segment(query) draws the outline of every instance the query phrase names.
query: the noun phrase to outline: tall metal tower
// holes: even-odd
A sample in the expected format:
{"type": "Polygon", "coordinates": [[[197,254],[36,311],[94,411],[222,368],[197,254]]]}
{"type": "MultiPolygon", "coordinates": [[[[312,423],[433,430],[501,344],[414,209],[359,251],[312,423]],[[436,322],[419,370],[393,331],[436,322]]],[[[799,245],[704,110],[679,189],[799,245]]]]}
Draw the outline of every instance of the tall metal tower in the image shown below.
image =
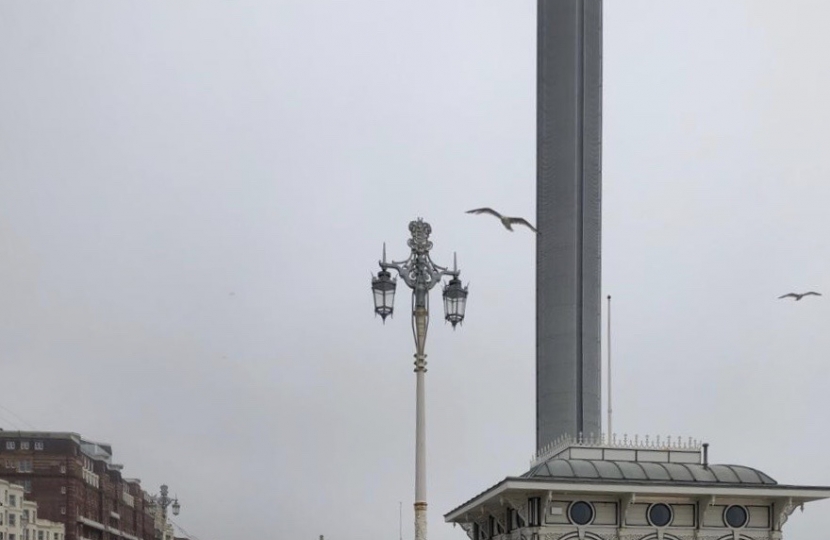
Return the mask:
{"type": "Polygon", "coordinates": [[[564,434],[601,434],[600,326],[601,222],[602,28],[602,0],[538,0],[537,137],[537,288],[536,431],[537,450],[564,434]]]}

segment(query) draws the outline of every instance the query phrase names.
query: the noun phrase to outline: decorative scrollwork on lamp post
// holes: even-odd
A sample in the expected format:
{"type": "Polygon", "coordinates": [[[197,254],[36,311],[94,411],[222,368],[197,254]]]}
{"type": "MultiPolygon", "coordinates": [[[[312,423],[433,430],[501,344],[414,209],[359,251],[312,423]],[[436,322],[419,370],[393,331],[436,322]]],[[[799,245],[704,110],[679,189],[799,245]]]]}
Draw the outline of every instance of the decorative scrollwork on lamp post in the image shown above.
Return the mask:
{"type": "Polygon", "coordinates": [[[431,226],[420,218],[409,223],[410,239],[406,242],[411,251],[409,258],[398,262],[387,262],[385,244],[383,250],[383,257],[379,264],[381,269],[372,281],[376,315],[380,315],[384,321],[393,314],[395,293],[397,281],[388,270],[394,270],[412,291],[412,325],[416,348],[415,359],[416,387],[416,454],[415,511],[415,540],[427,540],[426,466],[425,443],[425,414],[424,377],[426,370],[425,344],[429,322],[429,291],[441,282],[442,276],[451,278],[443,289],[445,320],[452,324],[453,329],[464,321],[468,288],[461,283],[455,257],[452,270],[433,263],[429,253],[434,244],[429,240],[431,226]]]}

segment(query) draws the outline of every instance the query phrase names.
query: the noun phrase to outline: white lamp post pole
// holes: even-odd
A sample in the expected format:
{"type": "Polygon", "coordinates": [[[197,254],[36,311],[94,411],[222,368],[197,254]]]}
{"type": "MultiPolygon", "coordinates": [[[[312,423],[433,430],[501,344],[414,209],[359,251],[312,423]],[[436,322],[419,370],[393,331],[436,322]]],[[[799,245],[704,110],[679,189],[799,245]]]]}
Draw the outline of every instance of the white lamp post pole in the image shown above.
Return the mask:
{"type": "Polygon", "coordinates": [[[416,387],[416,445],[415,514],[415,531],[414,540],[427,540],[426,451],[425,375],[426,365],[425,345],[429,321],[429,291],[440,282],[442,277],[446,276],[451,278],[444,288],[443,293],[446,320],[454,327],[463,321],[466,305],[467,287],[463,287],[458,277],[460,273],[455,264],[453,270],[436,265],[428,255],[433,243],[429,239],[431,226],[419,218],[409,224],[411,236],[407,243],[411,250],[408,260],[397,262],[387,262],[384,245],[383,259],[380,263],[381,271],[372,280],[376,313],[382,316],[384,320],[393,313],[393,305],[396,281],[387,270],[394,269],[412,291],[412,325],[416,348],[415,359],[416,387]]]}
{"type": "Polygon", "coordinates": [[[414,510],[415,514],[415,540],[427,540],[427,504],[426,481],[426,434],[425,389],[426,357],[424,351],[428,320],[428,314],[425,308],[416,308],[413,314],[413,321],[416,339],[415,369],[416,377],[416,474],[414,510]]]}

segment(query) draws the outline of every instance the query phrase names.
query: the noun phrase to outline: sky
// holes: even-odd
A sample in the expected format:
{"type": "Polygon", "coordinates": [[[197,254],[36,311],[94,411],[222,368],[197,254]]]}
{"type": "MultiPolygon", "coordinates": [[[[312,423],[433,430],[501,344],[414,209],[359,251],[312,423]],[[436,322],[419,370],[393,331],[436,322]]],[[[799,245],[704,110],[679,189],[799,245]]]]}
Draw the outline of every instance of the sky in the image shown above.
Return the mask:
{"type": "MultiPolygon", "coordinates": [[[[414,3],[360,0],[112,1],[4,0],[0,11],[0,427],[68,431],[113,444],[116,459],[151,492],[165,482],[183,504],[178,523],[201,540],[249,537],[346,540],[397,538],[401,503],[404,539],[412,539],[414,484],[414,352],[404,289],[398,292],[396,317],[383,324],[373,315],[370,281],[385,241],[391,258],[406,258],[407,222],[419,216],[432,223],[435,261],[449,265],[454,251],[470,291],[466,321],[457,332],[434,316],[427,343],[428,501],[431,540],[464,540],[464,532],[443,523],[443,514],[506,476],[524,473],[534,446],[534,239],[528,231],[507,232],[492,218],[465,215],[467,209],[491,205],[511,214],[535,218],[535,1],[425,0],[414,3]]],[[[607,0],[604,7],[603,294],[613,295],[614,423],[617,433],[696,436],[710,443],[710,462],[755,466],[785,484],[830,485],[826,460],[830,333],[826,332],[830,297],[780,302],[786,291],[830,291],[830,240],[827,235],[830,56],[826,55],[828,4],[817,0],[607,0]]],[[[830,527],[830,502],[810,504],[787,523],[788,539],[813,538],[830,527]]]]}

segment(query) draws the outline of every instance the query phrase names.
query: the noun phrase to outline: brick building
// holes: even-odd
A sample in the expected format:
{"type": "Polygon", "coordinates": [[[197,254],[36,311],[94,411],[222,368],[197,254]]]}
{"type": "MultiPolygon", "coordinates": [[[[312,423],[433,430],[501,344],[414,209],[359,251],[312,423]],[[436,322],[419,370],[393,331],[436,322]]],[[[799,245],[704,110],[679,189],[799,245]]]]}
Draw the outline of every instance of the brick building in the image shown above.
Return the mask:
{"type": "Polygon", "coordinates": [[[161,536],[161,513],[153,498],[141,488],[140,481],[122,477],[122,465],[112,463],[112,449],[110,445],[85,440],[79,434],[64,432],[28,432],[0,430],[0,478],[22,485],[28,499],[38,503],[39,517],[64,524],[66,540],[155,540],[161,536]]]}

